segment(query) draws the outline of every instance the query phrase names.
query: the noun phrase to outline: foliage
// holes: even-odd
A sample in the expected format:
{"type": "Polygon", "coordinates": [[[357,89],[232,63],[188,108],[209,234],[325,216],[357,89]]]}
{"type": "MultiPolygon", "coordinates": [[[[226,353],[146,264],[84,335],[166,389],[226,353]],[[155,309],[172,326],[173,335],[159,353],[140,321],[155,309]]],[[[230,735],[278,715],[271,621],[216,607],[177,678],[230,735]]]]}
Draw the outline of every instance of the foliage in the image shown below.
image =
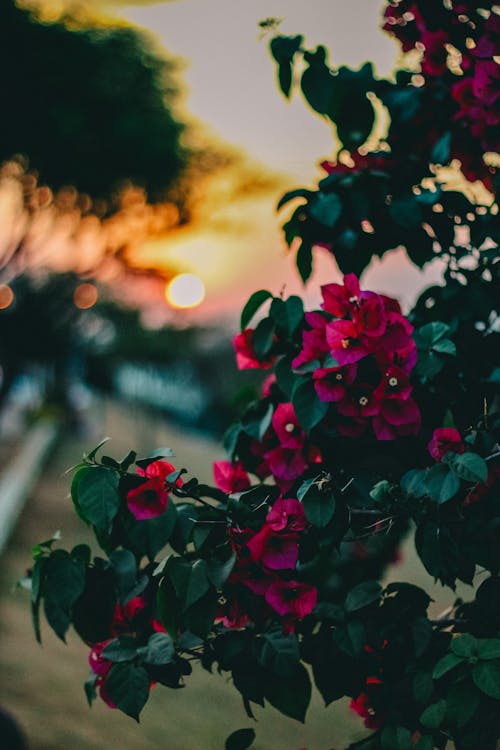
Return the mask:
{"type": "Polygon", "coordinates": [[[172,186],[186,162],[187,153],[180,144],[184,126],[176,120],[166,103],[172,103],[175,95],[174,66],[148,50],[139,33],[131,28],[115,26],[92,29],[71,29],[62,24],[40,24],[27,12],[16,7],[14,0],[5,0],[0,11],[0,66],[2,70],[2,90],[9,116],[3,117],[0,127],[0,160],[6,159],[17,153],[26,154],[45,182],[53,188],[71,184],[97,198],[108,198],[122,180],[129,180],[145,188],[153,199],[164,198],[166,189],[172,186]]]}
{"type": "MultiPolygon", "coordinates": [[[[332,120],[345,147],[351,150],[354,166],[335,164],[317,192],[300,190],[287,197],[307,200],[286,230],[302,241],[297,263],[306,278],[313,244],[328,241],[341,268],[362,270],[376,251],[402,244],[420,264],[439,253],[447,262],[443,285],[426,290],[407,317],[395,299],[364,289],[354,272],[322,288],[322,309],[305,313],[301,299],[258,290],[245,305],[234,345],[238,367],[268,372],[261,393],[225,435],[228,460],[214,463],[215,488],[173,467],[169,450],[141,459],[134,450],[120,461],[93,449],[74,470],[71,493],[76,513],[93,529],[104,558],[81,545],[69,551],[54,548],[54,539],[37,546],[30,584],[35,631],[40,638],[40,606],[57,635],[64,640],[71,624],[90,648],[91,674],[85,687],[89,703],[97,696],[137,720],[155,682],[175,689],[186,682],[194,663],[230,676],[250,719],[255,705],[271,704],[287,717],[305,721],[313,682],[327,705],[346,695],[371,734],[350,747],[368,750],[443,750],[450,739],[458,750],[494,750],[499,739],[500,617],[500,451],[497,211],[493,198],[472,213],[470,198],[445,188],[428,165],[448,162],[449,155],[432,156],[445,133],[451,155],[462,145],[463,160],[491,148],[493,107],[485,115],[486,129],[457,125],[449,94],[457,83],[449,59],[440,68],[445,36],[463,53],[462,62],[477,98],[485,92],[474,82],[490,52],[498,17],[464,3],[401,2],[389,5],[385,14],[405,45],[423,44],[423,86],[399,73],[395,82],[377,82],[370,66],[330,74],[324,49],[304,51],[301,37],[275,37],[271,44],[284,93],[291,91],[295,56],[303,55],[302,90],[312,108],[332,120]],[[429,615],[430,595],[407,581],[382,584],[383,576],[407,530],[414,530],[417,553],[431,576],[453,591],[458,580],[475,586],[472,601],[450,600],[450,608],[438,618],[429,615]],[[358,156],[374,124],[368,91],[377,95],[392,112],[388,154],[358,156]],[[367,185],[377,199],[375,215],[367,214],[367,185]],[[466,239],[456,240],[457,217],[471,230],[466,239]],[[338,239],[350,236],[349,254],[338,239]],[[423,187],[423,176],[431,177],[432,189],[423,187]]],[[[226,748],[249,748],[255,734],[243,728],[228,737],[226,748]]],[[[476,159],[475,166],[493,189],[492,173],[476,159]]]]}

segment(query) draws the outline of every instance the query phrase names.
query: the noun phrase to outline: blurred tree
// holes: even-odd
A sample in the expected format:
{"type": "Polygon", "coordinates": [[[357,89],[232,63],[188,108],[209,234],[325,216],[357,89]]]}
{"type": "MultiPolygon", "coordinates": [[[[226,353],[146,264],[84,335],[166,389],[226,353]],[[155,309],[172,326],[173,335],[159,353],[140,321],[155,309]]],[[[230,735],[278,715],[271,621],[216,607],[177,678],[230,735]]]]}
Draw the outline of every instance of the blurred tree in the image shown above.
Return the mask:
{"type": "Polygon", "coordinates": [[[129,180],[145,188],[150,200],[162,200],[187,162],[188,153],[180,143],[185,126],[176,120],[170,109],[178,91],[174,79],[175,63],[149,50],[143,37],[136,29],[109,25],[96,28],[70,28],[62,23],[49,24],[40,22],[30,13],[17,7],[14,0],[3,0],[0,6],[0,77],[3,102],[3,116],[0,123],[0,161],[18,153],[26,154],[33,168],[39,171],[41,180],[56,188],[69,183],[97,198],[108,197],[120,182],[129,180]]]}

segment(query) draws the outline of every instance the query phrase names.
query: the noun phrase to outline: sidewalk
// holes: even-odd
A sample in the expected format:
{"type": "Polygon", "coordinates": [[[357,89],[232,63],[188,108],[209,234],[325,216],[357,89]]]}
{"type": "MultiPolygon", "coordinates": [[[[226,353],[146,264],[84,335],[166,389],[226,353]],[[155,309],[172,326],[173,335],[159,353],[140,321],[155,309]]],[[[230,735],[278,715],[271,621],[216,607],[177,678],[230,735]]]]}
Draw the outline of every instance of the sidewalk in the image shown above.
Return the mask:
{"type": "MultiPolygon", "coordinates": [[[[140,409],[106,404],[103,408],[103,426],[100,436],[83,440],[80,436],[63,435],[39,482],[27,502],[16,529],[2,557],[0,580],[0,704],[14,715],[28,735],[30,750],[163,750],[222,750],[227,736],[236,729],[251,726],[253,722],[246,717],[239,695],[223,676],[208,674],[200,668],[188,679],[184,690],[175,691],[159,686],[155,689],[138,725],[123,714],[109,709],[98,700],[89,711],[82,686],[88,674],[86,646],[70,631],[67,647],[42,623],[43,647],[36,643],[32,631],[27,592],[12,590],[13,584],[30,566],[30,547],[60,528],[63,547],[70,548],[75,543],[89,540],[88,532],[75,516],[68,495],[70,478],[63,473],[106,434],[113,438],[105,448],[109,454],[121,457],[130,449],[141,448],[142,453],[160,447],[171,447],[177,456],[171,462],[205,481],[212,481],[211,462],[224,456],[222,448],[210,441],[144,417],[140,409]]],[[[320,698],[315,694],[305,726],[283,717],[270,707],[257,711],[255,750],[295,750],[301,746],[312,750],[329,750],[333,747],[342,748],[350,738],[364,734],[362,724],[343,705],[324,709],[320,698]]]]}

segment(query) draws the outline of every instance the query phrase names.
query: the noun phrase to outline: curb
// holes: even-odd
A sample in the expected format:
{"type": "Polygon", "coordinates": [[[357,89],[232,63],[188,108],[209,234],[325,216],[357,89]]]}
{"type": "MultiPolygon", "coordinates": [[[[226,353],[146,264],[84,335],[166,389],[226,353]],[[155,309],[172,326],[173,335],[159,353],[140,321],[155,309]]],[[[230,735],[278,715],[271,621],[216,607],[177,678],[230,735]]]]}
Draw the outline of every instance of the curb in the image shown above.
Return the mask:
{"type": "Polygon", "coordinates": [[[28,432],[20,450],[0,477],[0,553],[3,551],[15,526],[18,517],[34,485],[38,479],[51,449],[59,435],[59,424],[55,421],[43,420],[34,425],[28,432]]]}

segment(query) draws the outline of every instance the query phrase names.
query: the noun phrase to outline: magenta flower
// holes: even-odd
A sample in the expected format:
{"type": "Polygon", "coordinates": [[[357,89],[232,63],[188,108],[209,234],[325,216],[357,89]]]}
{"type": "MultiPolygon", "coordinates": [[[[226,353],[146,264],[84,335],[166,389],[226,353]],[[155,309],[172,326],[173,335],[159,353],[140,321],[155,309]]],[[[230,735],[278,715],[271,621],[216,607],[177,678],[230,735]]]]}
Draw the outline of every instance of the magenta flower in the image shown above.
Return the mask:
{"type": "Polygon", "coordinates": [[[266,518],[266,524],[274,531],[281,531],[298,532],[304,530],[308,524],[302,504],[297,498],[287,498],[285,499],[279,498],[273,505],[266,518]]]}
{"type": "Polygon", "coordinates": [[[375,434],[378,440],[392,440],[399,436],[415,435],[419,432],[421,424],[421,418],[420,411],[415,401],[410,397],[406,399],[387,399],[382,402],[380,412],[375,418],[372,423],[375,434]]]}
{"type": "Polygon", "coordinates": [[[272,426],[282,447],[289,449],[301,449],[304,443],[305,436],[296,416],[292,403],[280,403],[276,408],[272,417],[272,426]]]}
{"type": "Polygon", "coordinates": [[[326,338],[331,353],[340,366],[351,364],[360,360],[369,354],[369,350],[359,335],[357,328],[351,321],[343,320],[336,320],[329,323],[326,329],[326,338]]]}
{"type": "Polygon", "coordinates": [[[357,329],[365,336],[376,338],[382,336],[386,328],[387,323],[387,319],[383,297],[373,293],[365,292],[360,302],[359,308],[354,312],[353,317],[357,329]]]}
{"type": "Polygon", "coordinates": [[[304,330],[302,334],[302,351],[292,360],[292,368],[297,369],[304,364],[316,360],[322,360],[329,350],[326,340],[326,335],[325,331],[328,321],[324,316],[317,312],[310,312],[305,314],[305,319],[308,325],[311,326],[310,330],[304,330]]]}
{"type": "MultiPolygon", "coordinates": [[[[127,507],[137,520],[143,520],[153,518],[163,514],[167,506],[169,499],[169,491],[165,485],[166,477],[170,474],[175,471],[174,466],[167,462],[162,460],[152,462],[145,470],[139,468],[136,474],[146,477],[146,481],[134,489],[130,490],[127,494],[127,507]]],[[[180,477],[174,482],[178,487],[182,486],[182,481],[180,477]]]]}
{"type": "Polygon", "coordinates": [[[289,534],[285,534],[273,531],[271,527],[265,524],[262,528],[247,544],[252,560],[256,563],[261,564],[272,570],[294,569],[298,559],[298,537],[296,533],[289,534]]]}
{"type": "Polygon", "coordinates": [[[236,361],[239,369],[269,369],[273,364],[276,356],[268,354],[263,359],[258,359],[253,346],[254,329],[248,328],[241,333],[236,335],[232,341],[233,347],[236,354],[236,361]]]}
{"type": "Polygon", "coordinates": [[[267,603],[277,612],[282,616],[293,615],[299,619],[301,619],[312,612],[317,603],[317,589],[312,585],[292,580],[288,581],[278,579],[272,582],[267,589],[265,596],[267,603]]]}
{"type": "Polygon", "coordinates": [[[301,476],[306,469],[308,465],[301,451],[279,447],[265,453],[264,456],[266,464],[282,489],[288,489],[296,478],[301,476]]]}
{"type": "Polygon", "coordinates": [[[428,449],[430,454],[435,461],[441,462],[443,457],[449,450],[459,454],[464,453],[465,448],[458,430],[451,428],[438,428],[434,430],[432,438],[428,445],[428,449]]]}
{"type": "Polygon", "coordinates": [[[343,367],[333,368],[319,368],[313,372],[314,385],[317,393],[321,401],[328,402],[337,402],[346,397],[346,387],[352,384],[356,378],[357,368],[355,364],[343,367]]]}
{"type": "Polygon", "coordinates": [[[324,310],[338,318],[344,318],[350,316],[359,304],[361,293],[358,278],[353,274],[347,274],[344,278],[344,284],[332,283],[321,287],[323,302],[321,306],[324,310]]]}
{"type": "Polygon", "coordinates": [[[409,379],[404,370],[395,366],[391,366],[384,374],[381,382],[374,393],[379,399],[407,399],[410,395],[412,391],[412,387],[409,379]]]}
{"type": "Polygon", "coordinates": [[[223,460],[213,462],[213,470],[215,483],[219,489],[228,494],[238,492],[242,492],[250,487],[250,480],[240,460],[233,463],[223,460]]]}

